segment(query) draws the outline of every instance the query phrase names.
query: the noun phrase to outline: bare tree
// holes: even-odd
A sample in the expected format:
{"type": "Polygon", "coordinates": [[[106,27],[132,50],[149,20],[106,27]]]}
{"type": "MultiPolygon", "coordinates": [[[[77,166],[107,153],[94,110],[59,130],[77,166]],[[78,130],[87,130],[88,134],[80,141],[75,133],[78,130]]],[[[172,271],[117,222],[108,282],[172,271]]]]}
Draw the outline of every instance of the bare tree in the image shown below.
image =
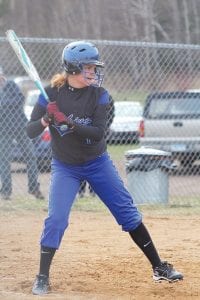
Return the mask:
{"type": "Polygon", "coordinates": [[[15,29],[19,36],[29,36],[54,38],[93,39],[127,40],[136,41],[190,43],[199,43],[200,35],[200,22],[199,18],[200,12],[200,0],[167,0],[163,1],[157,0],[28,0],[0,0],[0,35],[4,36],[7,29],[11,28],[15,29]]]}
{"type": "MultiPolygon", "coordinates": [[[[177,43],[181,41],[181,10],[179,8],[178,1],[176,0],[168,0],[168,4],[167,4],[169,8],[169,12],[171,12],[171,16],[173,16],[169,19],[172,19],[171,30],[172,41],[177,42],[177,43]]],[[[168,15],[169,17],[169,14],[168,15]]]]}
{"type": "Polygon", "coordinates": [[[200,22],[199,15],[200,7],[200,3],[195,0],[191,0],[191,6],[192,18],[194,25],[194,29],[192,35],[192,37],[193,43],[197,43],[198,45],[200,38],[200,22]]]}
{"type": "Polygon", "coordinates": [[[191,42],[190,30],[189,27],[190,27],[189,14],[188,1],[184,0],[182,0],[183,8],[183,16],[185,28],[185,40],[187,44],[190,44],[191,42]]]}

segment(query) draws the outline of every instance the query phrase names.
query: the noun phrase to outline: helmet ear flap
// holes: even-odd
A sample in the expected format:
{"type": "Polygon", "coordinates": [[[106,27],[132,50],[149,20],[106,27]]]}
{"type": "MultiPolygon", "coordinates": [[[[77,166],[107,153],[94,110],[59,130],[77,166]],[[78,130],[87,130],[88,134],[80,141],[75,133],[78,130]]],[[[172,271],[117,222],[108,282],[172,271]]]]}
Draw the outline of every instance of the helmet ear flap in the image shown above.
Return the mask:
{"type": "Polygon", "coordinates": [[[77,63],[72,63],[65,60],[64,59],[62,66],[67,73],[73,75],[80,74],[82,70],[82,65],[78,63],[76,64],[77,63]]]}

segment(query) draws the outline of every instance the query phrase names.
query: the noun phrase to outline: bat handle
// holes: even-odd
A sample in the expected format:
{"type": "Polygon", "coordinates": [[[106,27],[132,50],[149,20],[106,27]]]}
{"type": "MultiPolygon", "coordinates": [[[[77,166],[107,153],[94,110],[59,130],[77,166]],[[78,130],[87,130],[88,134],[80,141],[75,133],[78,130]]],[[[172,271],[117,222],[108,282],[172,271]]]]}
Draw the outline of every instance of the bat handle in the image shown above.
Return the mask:
{"type": "Polygon", "coordinates": [[[35,82],[36,87],[40,90],[41,93],[48,102],[49,102],[49,98],[45,90],[41,84],[40,82],[36,81],[35,82]]]}

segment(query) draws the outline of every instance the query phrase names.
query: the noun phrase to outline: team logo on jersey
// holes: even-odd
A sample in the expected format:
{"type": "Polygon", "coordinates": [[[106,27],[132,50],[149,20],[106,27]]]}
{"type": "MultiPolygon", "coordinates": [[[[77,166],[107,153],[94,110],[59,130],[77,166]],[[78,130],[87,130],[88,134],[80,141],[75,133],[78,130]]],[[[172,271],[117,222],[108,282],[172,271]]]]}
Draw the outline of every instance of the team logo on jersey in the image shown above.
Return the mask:
{"type": "MultiPolygon", "coordinates": [[[[92,121],[89,117],[83,118],[76,117],[74,120],[75,123],[86,126],[91,125],[92,121]]],[[[72,116],[72,121],[73,119],[73,115],[71,115],[70,114],[70,118],[72,116]]]]}
{"type": "Polygon", "coordinates": [[[53,124],[52,127],[54,127],[61,137],[65,135],[73,132],[73,130],[69,129],[69,128],[68,126],[64,124],[58,125],[53,124]]]}
{"type": "MultiPolygon", "coordinates": [[[[60,125],[53,124],[52,127],[54,127],[57,131],[61,137],[65,135],[73,132],[74,131],[70,129],[67,125],[63,124],[58,124],[60,125]]],[[[87,126],[91,125],[92,121],[89,117],[85,118],[78,118],[80,117],[73,118],[73,114],[72,114],[67,117],[67,118],[73,120],[76,124],[80,124],[81,125],[87,126]]]]}

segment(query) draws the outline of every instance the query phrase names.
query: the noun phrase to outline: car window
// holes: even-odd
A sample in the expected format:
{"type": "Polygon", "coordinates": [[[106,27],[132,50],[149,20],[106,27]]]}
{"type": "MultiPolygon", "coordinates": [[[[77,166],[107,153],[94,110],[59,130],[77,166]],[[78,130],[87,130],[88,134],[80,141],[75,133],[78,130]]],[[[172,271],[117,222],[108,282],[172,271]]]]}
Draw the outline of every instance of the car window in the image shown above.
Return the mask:
{"type": "Polygon", "coordinates": [[[138,117],[141,116],[142,112],[142,106],[128,103],[124,102],[125,103],[119,103],[115,102],[115,116],[120,117],[129,117],[134,116],[138,117]]]}
{"type": "Polygon", "coordinates": [[[26,97],[29,90],[34,89],[35,85],[33,81],[28,77],[25,76],[14,77],[14,82],[18,85],[25,97],[26,97]]]}
{"type": "Polygon", "coordinates": [[[29,106],[33,106],[35,105],[39,95],[39,91],[37,90],[33,92],[32,91],[28,93],[26,100],[26,103],[25,104],[29,106]]]}
{"type": "Polygon", "coordinates": [[[170,98],[171,97],[163,99],[159,98],[151,99],[151,100],[148,111],[148,117],[151,118],[165,118],[178,117],[182,118],[189,117],[199,117],[200,115],[200,97],[190,97],[170,98]]]}

